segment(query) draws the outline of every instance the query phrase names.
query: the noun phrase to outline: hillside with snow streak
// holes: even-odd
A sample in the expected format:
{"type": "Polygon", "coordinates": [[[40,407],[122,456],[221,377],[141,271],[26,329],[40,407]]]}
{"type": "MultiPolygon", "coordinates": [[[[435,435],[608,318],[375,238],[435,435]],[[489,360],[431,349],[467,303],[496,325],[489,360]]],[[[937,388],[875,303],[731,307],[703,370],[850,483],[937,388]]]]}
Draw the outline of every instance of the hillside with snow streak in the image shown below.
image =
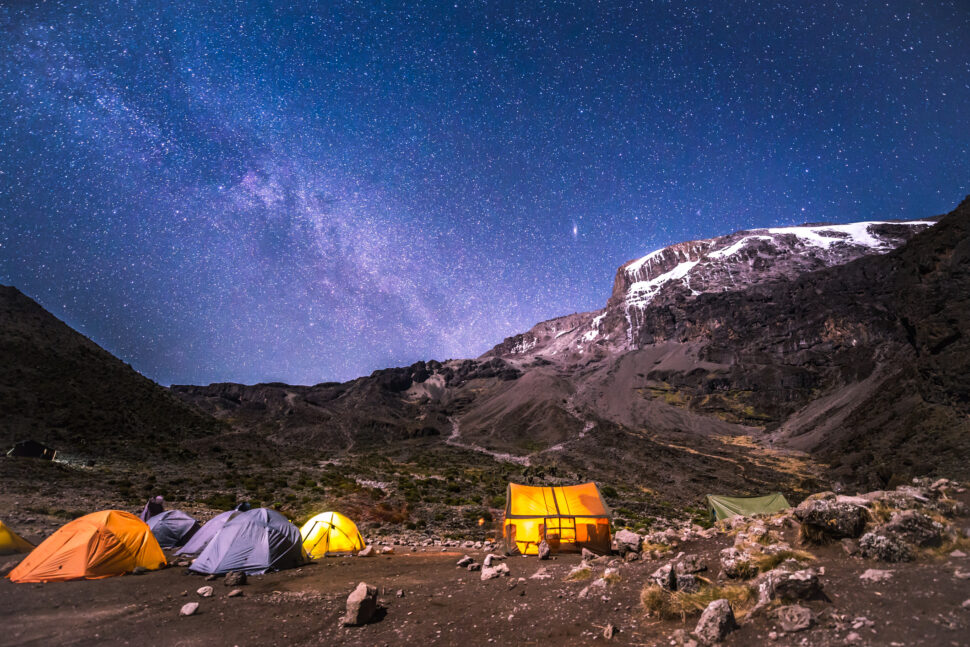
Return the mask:
{"type": "Polygon", "coordinates": [[[913,236],[935,224],[933,220],[871,221],[843,224],[822,224],[747,230],[711,239],[691,241],[668,246],[626,263],[618,269],[610,299],[603,310],[571,315],[540,323],[528,332],[509,338],[489,352],[490,356],[520,357],[540,355],[549,359],[577,359],[592,352],[632,350],[651,338],[649,330],[643,330],[646,319],[644,312],[651,308],[676,308],[702,294],[739,291],[767,281],[794,278],[804,273],[844,264],[868,255],[885,253],[899,247],[913,236]]]}

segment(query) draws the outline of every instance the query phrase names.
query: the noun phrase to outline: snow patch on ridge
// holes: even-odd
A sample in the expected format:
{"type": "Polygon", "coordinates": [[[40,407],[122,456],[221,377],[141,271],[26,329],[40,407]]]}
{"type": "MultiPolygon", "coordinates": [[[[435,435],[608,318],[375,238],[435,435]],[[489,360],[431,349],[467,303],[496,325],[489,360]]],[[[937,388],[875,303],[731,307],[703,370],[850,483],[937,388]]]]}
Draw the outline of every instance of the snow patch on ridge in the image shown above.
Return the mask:
{"type": "Polygon", "coordinates": [[[827,249],[834,243],[842,242],[877,249],[888,248],[893,246],[878,239],[869,232],[870,226],[895,224],[911,226],[926,225],[934,225],[934,221],[914,221],[895,223],[883,221],[868,221],[839,225],[828,225],[808,227],[803,226],[772,228],[765,230],[772,234],[793,234],[801,241],[807,244],[827,249]]]}
{"type": "Polygon", "coordinates": [[[685,280],[691,269],[697,265],[698,261],[687,261],[679,264],[669,271],[648,281],[639,281],[632,284],[629,288],[626,301],[630,305],[642,308],[649,304],[664,284],[677,280],[685,280]]]}

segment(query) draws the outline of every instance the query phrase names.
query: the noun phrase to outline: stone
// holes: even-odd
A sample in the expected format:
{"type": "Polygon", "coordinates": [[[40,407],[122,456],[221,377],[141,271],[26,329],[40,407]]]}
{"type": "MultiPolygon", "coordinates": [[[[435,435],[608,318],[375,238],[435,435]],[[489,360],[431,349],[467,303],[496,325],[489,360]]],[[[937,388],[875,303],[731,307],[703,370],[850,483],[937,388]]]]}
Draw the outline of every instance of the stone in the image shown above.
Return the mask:
{"type": "Polygon", "coordinates": [[[815,619],[814,614],[810,608],[799,605],[787,605],[779,608],[776,613],[781,629],[788,633],[792,633],[808,629],[813,626],[815,619]]]}
{"type": "Polygon", "coordinates": [[[953,558],[962,558],[966,557],[966,553],[958,549],[949,553],[949,556],[953,558]]]}
{"type": "Polygon", "coordinates": [[[179,613],[180,616],[190,616],[196,613],[199,607],[199,602],[190,602],[182,606],[179,613]]]}
{"type": "Polygon", "coordinates": [[[375,555],[375,550],[373,545],[368,545],[360,551],[358,551],[357,556],[360,557],[369,557],[375,555]]]}
{"type": "Polygon", "coordinates": [[[970,610],[970,599],[966,599],[961,605],[962,609],[970,610]]]}
{"type": "Polygon", "coordinates": [[[551,551],[549,544],[544,540],[542,540],[537,547],[539,560],[545,560],[549,559],[551,551]]]}
{"type": "Polygon", "coordinates": [[[628,552],[639,552],[641,543],[641,535],[625,529],[615,532],[613,539],[616,550],[619,554],[624,555],[628,552]]]}
{"type": "Polygon", "coordinates": [[[393,546],[383,546],[380,551],[380,554],[385,555],[389,555],[394,554],[394,550],[393,546]]]}
{"type": "Polygon", "coordinates": [[[655,570],[650,576],[653,581],[662,588],[671,591],[676,591],[677,581],[676,573],[671,564],[667,564],[655,570]]]}
{"type": "Polygon", "coordinates": [[[859,552],[859,548],[857,543],[853,539],[847,538],[843,538],[840,543],[845,553],[850,556],[856,556],[859,552]]]}
{"type": "Polygon", "coordinates": [[[703,562],[701,557],[697,555],[686,555],[677,562],[675,568],[678,573],[697,573],[707,570],[707,566],[703,562]]]}
{"type": "Polygon", "coordinates": [[[359,626],[365,624],[373,618],[377,610],[378,596],[376,587],[368,585],[364,582],[360,582],[354,590],[348,597],[346,603],[346,613],[342,620],[343,626],[359,626]]]}
{"type": "Polygon", "coordinates": [[[855,632],[851,632],[846,636],[845,641],[846,643],[851,644],[858,643],[862,641],[862,637],[859,633],[855,632]]]}
{"type": "Polygon", "coordinates": [[[210,574],[206,576],[205,581],[214,581],[218,579],[218,575],[216,574],[210,574]]]}
{"type": "Polygon", "coordinates": [[[232,587],[244,585],[247,583],[247,576],[245,572],[239,571],[232,571],[227,573],[224,579],[224,585],[228,587],[232,587]]]}
{"type": "Polygon", "coordinates": [[[892,535],[879,534],[875,532],[869,532],[861,537],[859,543],[861,554],[865,557],[893,563],[913,560],[915,556],[912,547],[897,537],[892,535]]]}
{"type": "Polygon", "coordinates": [[[395,592],[396,597],[400,598],[404,598],[405,597],[405,593],[403,589],[400,589],[395,592]]]}
{"type": "Polygon", "coordinates": [[[483,568],[481,572],[481,580],[485,581],[504,576],[509,576],[510,572],[508,565],[504,563],[500,563],[493,567],[483,568]]]}
{"type": "Polygon", "coordinates": [[[241,589],[234,589],[228,593],[227,597],[233,598],[231,597],[239,597],[243,595],[243,590],[241,589]]]}
{"type": "Polygon", "coordinates": [[[539,568],[534,574],[530,576],[530,579],[538,579],[536,580],[550,579],[554,576],[552,574],[547,568],[539,568]]]}
{"type": "Polygon", "coordinates": [[[889,522],[881,528],[879,534],[893,536],[906,543],[913,544],[920,547],[939,546],[942,542],[943,525],[917,510],[906,510],[894,514],[889,522]]]}
{"type": "Polygon", "coordinates": [[[763,606],[776,599],[784,601],[807,600],[819,597],[822,593],[822,586],[817,575],[811,570],[807,569],[801,571],[789,572],[774,570],[764,574],[759,580],[758,590],[759,596],[758,606],[763,606]]]}
{"type": "Polygon", "coordinates": [[[695,575],[687,573],[677,573],[675,586],[677,591],[688,592],[696,592],[699,588],[699,584],[695,575]]]}
{"type": "Polygon", "coordinates": [[[624,559],[627,562],[632,562],[636,561],[640,559],[640,553],[634,551],[630,551],[625,554],[624,559]]]}
{"type": "Polygon", "coordinates": [[[0,578],[1,578],[9,573],[16,567],[18,562],[14,561],[10,561],[6,563],[1,565],[0,566],[0,578]]]}
{"type": "Polygon", "coordinates": [[[811,532],[803,533],[806,537],[815,539],[826,538],[831,539],[854,538],[861,536],[869,516],[865,500],[857,497],[844,497],[840,499],[831,493],[825,493],[819,498],[809,497],[794,509],[794,516],[811,532]]]}
{"type": "Polygon", "coordinates": [[[703,645],[713,645],[723,641],[727,634],[738,628],[732,609],[728,600],[724,599],[719,599],[713,601],[707,606],[697,624],[693,633],[703,645]]]}
{"type": "Polygon", "coordinates": [[[138,566],[133,569],[131,574],[134,575],[142,575],[148,572],[148,569],[143,566],[138,566]]]}
{"type": "Polygon", "coordinates": [[[742,551],[735,547],[728,547],[720,551],[719,557],[721,568],[727,577],[734,578],[744,578],[749,577],[754,574],[754,568],[750,562],[750,555],[742,551]]]}
{"type": "Polygon", "coordinates": [[[197,590],[197,594],[202,597],[211,597],[213,594],[213,586],[203,586],[197,590]]]}
{"type": "Polygon", "coordinates": [[[958,568],[954,573],[954,577],[961,580],[970,580],[970,572],[962,571],[958,568]]]}
{"type": "Polygon", "coordinates": [[[470,562],[472,563],[467,564],[466,569],[471,572],[476,572],[482,570],[482,565],[474,562],[470,562]]]}
{"type": "Polygon", "coordinates": [[[465,568],[475,560],[470,556],[466,555],[457,560],[456,566],[460,568],[465,568]]]}
{"type": "Polygon", "coordinates": [[[599,556],[594,553],[586,548],[582,548],[581,552],[581,556],[583,561],[592,561],[594,560],[599,556]]]}
{"type": "Polygon", "coordinates": [[[894,573],[892,570],[868,569],[859,576],[861,580],[874,583],[879,582],[886,581],[892,578],[894,573]]]}

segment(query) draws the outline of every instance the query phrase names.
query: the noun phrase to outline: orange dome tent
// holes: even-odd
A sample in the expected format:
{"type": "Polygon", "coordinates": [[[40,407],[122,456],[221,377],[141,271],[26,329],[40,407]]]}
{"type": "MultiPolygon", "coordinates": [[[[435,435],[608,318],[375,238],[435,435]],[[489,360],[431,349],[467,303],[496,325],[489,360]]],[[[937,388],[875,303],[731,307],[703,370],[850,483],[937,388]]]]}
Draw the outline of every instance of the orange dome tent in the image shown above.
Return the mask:
{"type": "Polygon", "coordinates": [[[33,550],[8,576],[12,582],[47,582],[77,579],[97,579],[124,574],[140,567],[150,570],[158,569],[166,564],[166,559],[147,524],[130,513],[114,510],[107,510],[86,515],[64,525],[33,550]]]}
{"type": "Polygon", "coordinates": [[[536,487],[510,483],[507,492],[507,502],[504,524],[504,534],[509,551],[532,555],[538,554],[538,544],[545,539],[552,552],[567,551],[579,551],[583,548],[602,554],[609,553],[611,547],[610,524],[611,513],[594,482],[568,486],[536,487]]]}

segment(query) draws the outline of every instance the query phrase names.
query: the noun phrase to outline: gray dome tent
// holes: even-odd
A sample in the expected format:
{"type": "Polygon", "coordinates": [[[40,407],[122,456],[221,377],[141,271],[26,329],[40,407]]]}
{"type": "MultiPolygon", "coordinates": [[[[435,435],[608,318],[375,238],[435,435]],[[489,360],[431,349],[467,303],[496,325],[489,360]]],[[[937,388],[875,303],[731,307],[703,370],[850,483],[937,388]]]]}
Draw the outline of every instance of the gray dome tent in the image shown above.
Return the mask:
{"type": "Polygon", "coordinates": [[[302,545],[302,539],[299,529],[278,512],[264,508],[258,508],[244,512],[239,512],[222,527],[188,569],[197,573],[212,574],[241,571],[254,575],[298,566],[308,561],[302,545]]]}
{"type": "Polygon", "coordinates": [[[177,551],[175,555],[195,555],[201,553],[216,534],[232,519],[243,512],[249,511],[252,508],[248,502],[243,502],[234,509],[218,514],[203,525],[182,548],[177,551]]]}
{"type": "Polygon", "coordinates": [[[182,545],[192,537],[200,528],[199,523],[186,513],[179,510],[164,511],[149,518],[147,523],[160,546],[165,549],[171,549],[182,545]]]}

